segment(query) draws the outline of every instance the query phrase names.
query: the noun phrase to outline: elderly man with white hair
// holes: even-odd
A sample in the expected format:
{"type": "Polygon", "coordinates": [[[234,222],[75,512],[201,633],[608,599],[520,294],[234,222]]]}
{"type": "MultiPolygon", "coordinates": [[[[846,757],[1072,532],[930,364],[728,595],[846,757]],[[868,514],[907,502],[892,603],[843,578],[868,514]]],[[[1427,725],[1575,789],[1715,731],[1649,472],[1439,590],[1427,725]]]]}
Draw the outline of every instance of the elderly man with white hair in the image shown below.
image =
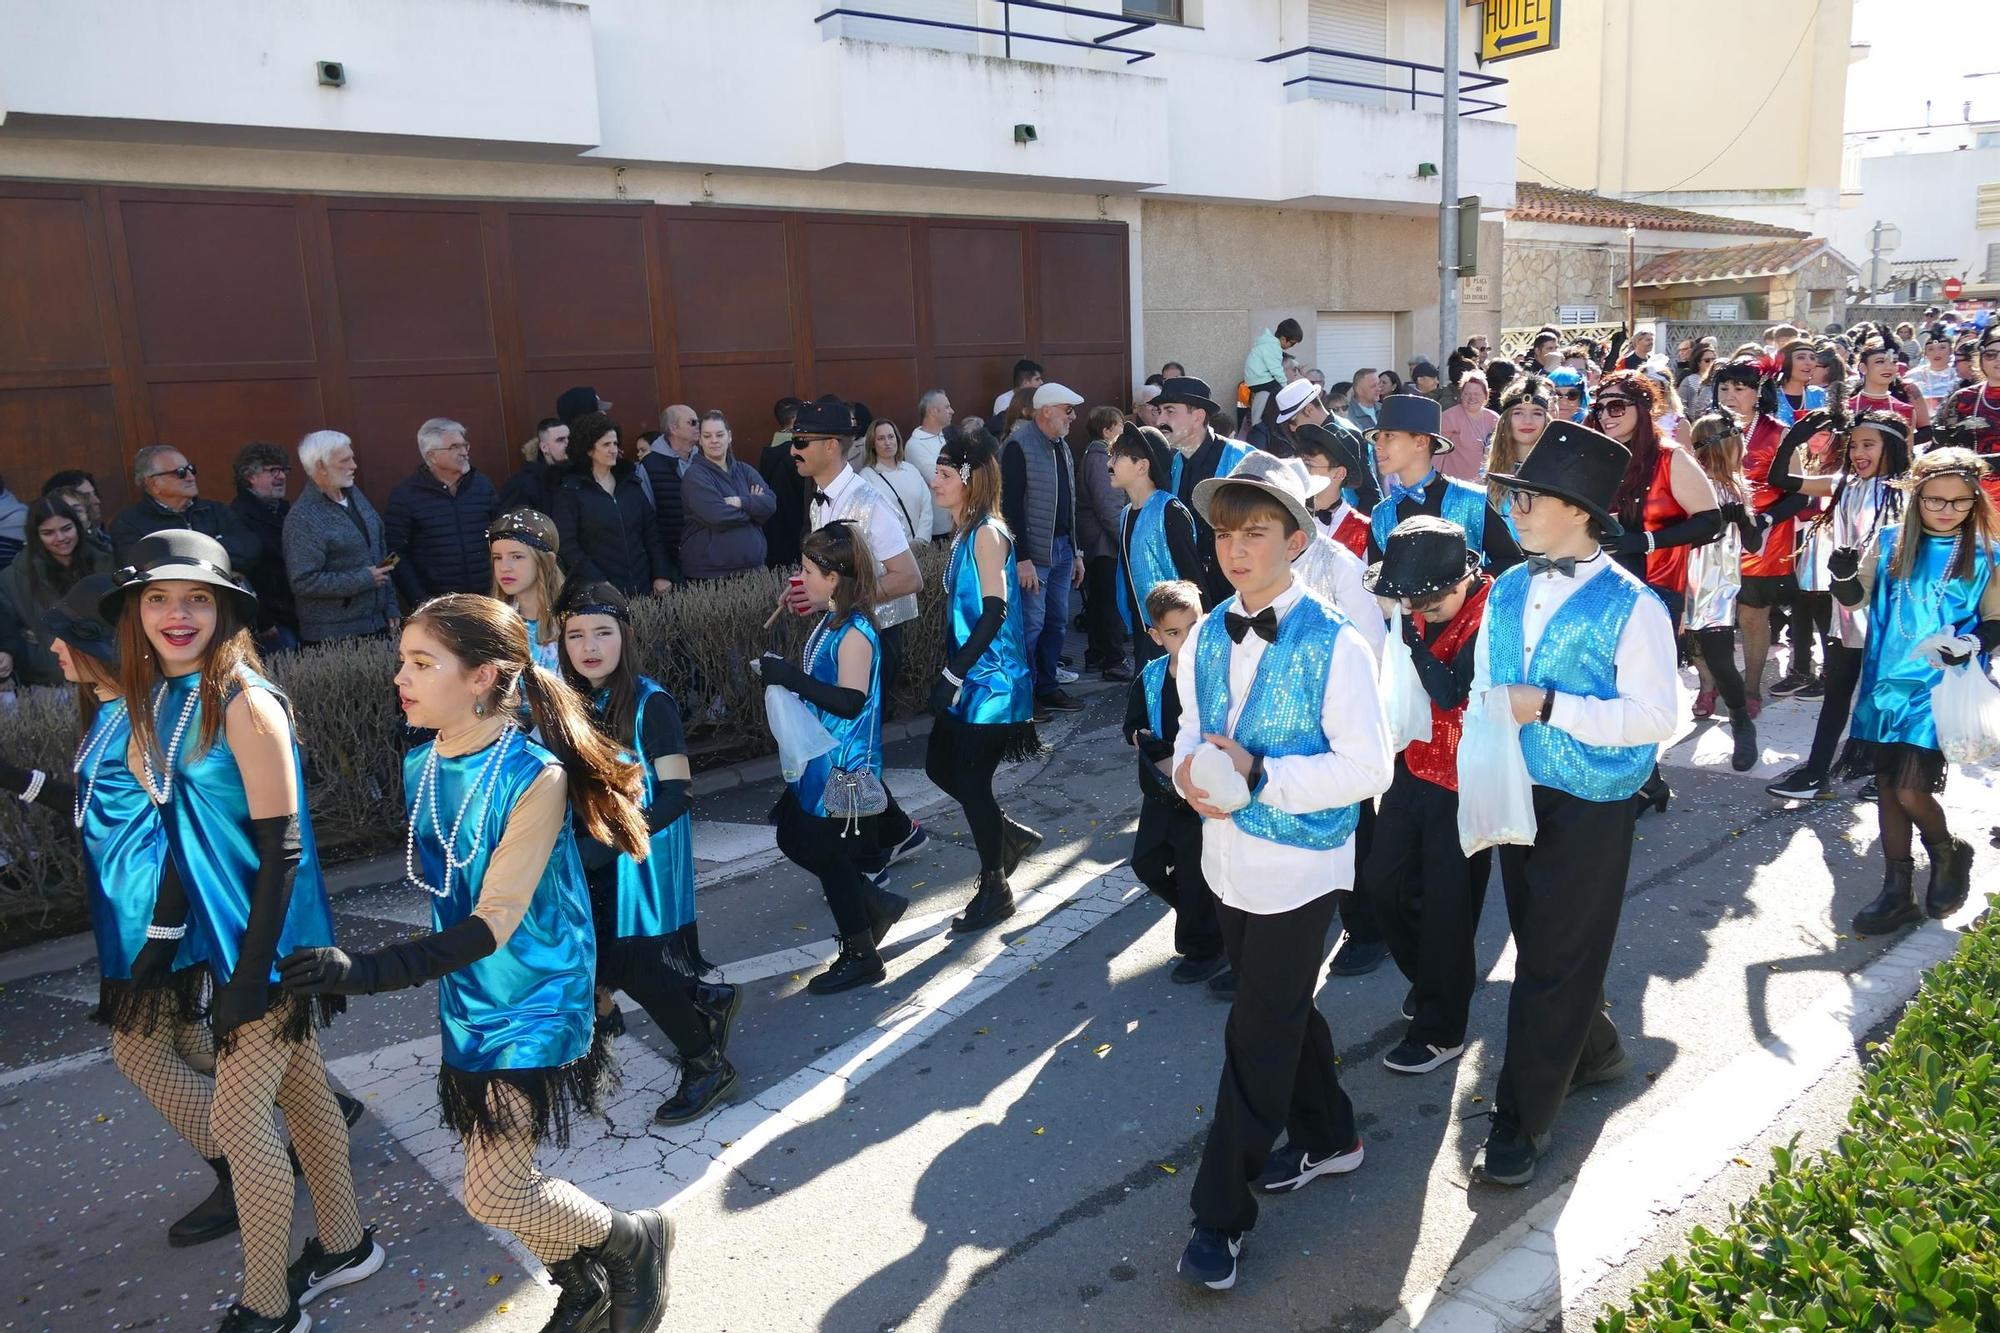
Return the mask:
{"type": "Polygon", "coordinates": [[[367,635],[397,628],[400,615],[391,581],[384,523],[354,483],[357,468],[351,438],[337,430],[319,430],[304,436],[296,450],[308,483],[285,517],[282,539],[285,569],[293,591],[301,640],[308,644],[367,635]]]}
{"type": "Polygon", "coordinates": [[[495,484],[474,469],[465,426],[456,421],[440,417],[428,420],[416,431],[421,466],[392,491],[384,516],[388,551],[399,559],[392,573],[396,589],[412,608],[432,597],[452,592],[485,593],[491,586],[486,530],[499,507],[495,484]]]}

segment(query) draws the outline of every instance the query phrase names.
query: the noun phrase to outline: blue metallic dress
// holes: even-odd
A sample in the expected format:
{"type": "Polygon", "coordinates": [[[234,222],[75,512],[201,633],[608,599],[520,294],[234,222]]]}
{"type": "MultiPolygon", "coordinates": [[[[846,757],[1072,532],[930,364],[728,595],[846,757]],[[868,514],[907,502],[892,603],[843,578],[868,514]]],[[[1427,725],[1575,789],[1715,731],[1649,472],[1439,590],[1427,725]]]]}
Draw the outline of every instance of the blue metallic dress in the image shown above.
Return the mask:
{"type": "Polygon", "coordinates": [[[830,611],[810,636],[804,650],[804,671],[813,679],[837,686],[839,682],[839,650],[848,634],[861,634],[873,651],[864,707],[857,717],[850,719],[835,716],[806,701],[835,742],[834,749],[811,760],[798,779],[788,785],[803,812],[817,818],[828,818],[825,806],[825,789],[834,771],[870,770],[879,780],[883,768],[881,661],[880,641],[874,624],[857,609],[836,626],[830,611]]]}
{"type": "Polygon", "coordinates": [[[560,634],[557,639],[544,644],[539,639],[538,620],[524,618],[533,662],[551,671],[560,673],[560,634]]]}
{"type": "MultiPolygon", "coordinates": [[[[197,701],[186,714],[188,721],[174,763],[168,798],[160,809],[167,847],[189,903],[188,947],[207,964],[217,987],[226,986],[235,974],[261,866],[244,781],[224,729],[218,729],[210,746],[200,746],[204,707],[197,701]]],[[[272,955],[265,963],[273,1004],[290,1006],[280,1037],[293,1043],[307,1039],[316,1018],[321,1025],[346,1007],[344,996],[322,995],[306,1000],[284,996],[277,978],[277,962],[297,949],[332,946],[334,942],[332,917],[308,808],[299,746],[295,734],[290,743],[300,807],[296,818],[299,850],[289,902],[272,955]]],[[[154,723],[163,745],[169,743],[191,695],[199,689],[199,672],[163,680],[154,687],[154,723]]],[[[225,707],[245,688],[263,688],[290,709],[284,694],[268,680],[244,668],[226,694],[225,707]]]]}
{"type": "MultiPolygon", "coordinates": [[[[488,1099],[492,1083],[505,1082],[525,1096],[531,1107],[534,1139],[566,1145],[572,1111],[596,1112],[612,1063],[608,1041],[593,1042],[596,945],[585,878],[572,830],[565,823],[524,917],[495,953],[442,977],[437,985],[442,1044],[439,1091],[443,1122],[463,1137],[476,1131],[519,1133],[522,1127],[488,1099]]],[[[422,781],[436,741],[427,742],[404,756],[405,789],[419,870],[430,891],[434,930],[443,932],[472,915],[492,853],[500,843],[515,805],[555,757],[509,727],[493,743],[467,755],[437,759],[434,794],[422,781]],[[464,808],[447,876],[444,841],[464,808]]]]}
{"type": "Polygon", "coordinates": [[[152,1032],[163,1015],[190,1023],[197,1018],[206,974],[190,933],[182,935],[170,968],[143,970],[135,980],[134,965],[147,945],[163,876],[169,872],[164,829],[157,809],[127,764],[131,721],[122,698],[101,703],[76,757],[72,819],[81,836],[88,902],[99,959],[100,1003],[92,1018],[118,1031],[152,1032]],[[173,1003],[163,1012],[152,998],[153,991],[169,992],[173,1003]]]}
{"type": "Polygon", "coordinates": [[[1959,535],[1921,535],[1912,572],[1901,579],[1889,574],[1903,527],[1897,523],[1877,533],[1877,574],[1869,603],[1863,663],[1850,735],[1879,745],[1878,775],[1881,783],[1899,788],[1941,790],[1946,771],[1931,711],[1930,690],[1942,680],[1942,673],[1915,650],[1920,641],[1935,634],[1970,634],[1980,622],[1980,600],[1994,573],[1994,559],[1974,545],[1972,578],[1948,577],[1958,549],[1959,535]]]}
{"type": "MultiPolygon", "coordinates": [[[[663,940],[665,963],[688,976],[706,970],[694,937],[695,905],[695,870],[691,831],[691,813],[686,812],[650,835],[650,853],[642,862],[619,852],[609,875],[588,871],[594,898],[600,893],[599,879],[606,879],[606,902],[594,904],[601,929],[620,939],[663,940]]],[[[645,724],[648,708],[673,710],[678,706],[670,694],[652,679],[638,678],[632,734],[625,742],[627,756],[637,762],[643,770],[642,806],[650,812],[657,793],[656,761],[664,756],[648,752],[645,740],[645,724]]],[[[594,704],[600,723],[609,701],[607,691],[600,691],[594,704]]]]}
{"type": "MultiPolygon", "coordinates": [[[[967,734],[968,742],[996,747],[1001,760],[1018,760],[1040,755],[1044,750],[1034,723],[1033,681],[1025,644],[1024,618],[1011,534],[1000,519],[989,514],[962,530],[954,539],[944,572],[943,589],[946,599],[945,657],[948,662],[969,638],[983,611],[984,596],[975,551],[979,533],[990,526],[1008,545],[1002,561],[1004,594],[1007,606],[1001,629],[965,676],[958,698],[940,722],[967,734]]],[[[1166,492],[1155,495],[1164,511],[1166,492]]]]}

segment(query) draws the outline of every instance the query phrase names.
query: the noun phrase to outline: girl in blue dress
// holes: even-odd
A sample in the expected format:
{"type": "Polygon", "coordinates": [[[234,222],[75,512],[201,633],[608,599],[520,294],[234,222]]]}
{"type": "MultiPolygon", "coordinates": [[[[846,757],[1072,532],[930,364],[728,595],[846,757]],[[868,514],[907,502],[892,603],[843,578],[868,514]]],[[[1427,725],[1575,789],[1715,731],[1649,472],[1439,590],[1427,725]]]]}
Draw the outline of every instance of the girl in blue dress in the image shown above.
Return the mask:
{"type": "Polygon", "coordinates": [[[676,701],[663,687],[639,672],[627,599],[613,584],[572,584],[560,611],[565,681],[589,702],[591,718],[601,732],[640,764],[650,853],[636,859],[578,829],[577,840],[588,886],[597,943],[598,1013],[604,1023],[612,991],[630,994],[674,1045],[681,1069],[681,1086],[654,1114],[657,1124],[676,1125],[697,1119],[730,1093],[738,1076],[724,1054],[728,1031],[742,998],[736,986],[701,982],[704,965],[695,934],[695,871],[691,829],[691,775],[676,701]]]}
{"type": "Polygon", "coordinates": [[[552,519],[535,510],[522,507],[495,517],[486,533],[493,579],[491,596],[513,606],[525,620],[535,664],[560,673],[559,626],[553,609],[563,600],[564,580],[559,561],[559,536],[552,519]]]}
{"type": "Polygon", "coordinates": [[[142,538],[99,609],[119,630],[120,685],[131,727],[126,762],[158,813],[171,869],[186,893],[189,949],[205,961],[215,986],[209,1016],[217,1045],[210,1123],[215,1144],[228,1160],[244,1252],[244,1290],[220,1325],[224,1333],[303,1333],[312,1323],[301,1307],[327,1289],[362,1279],[380,1268],[384,1254],[358,1222],[346,1123],[329,1086],[314,1027],[340,1008],[338,1000],[311,1002],[280,990],[275,960],[295,948],[331,943],[332,919],[303,790],[301,758],[287,701],[263,673],[252,639],[256,597],[234,580],[226,550],[214,538],[189,530],[167,530],[142,538]],[[308,1185],[319,1230],[296,1265],[287,1266],[295,1185],[274,1112],[281,1108],[308,1185]]]}
{"type": "Polygon", "coordinates": [[[877,600],[874,557],[859,523],[836,519],[811,533],[803,542],[801,576],[808,609],[823,614],[803,648],[803,667],[768,653],[754,665],[765,685],[779,685],[803,699],[834,739],[834,749],[812,760],[797,780],[791,781],[772,812],[779,847],[786,857],[818,878],[836,924],[840,949],[830,967],[806,983],[812,994],[829,994],[880,981],[887,975],[878,947],[908,906],[907,900],[870,882],[858,862],[876,846],[874,814],[838,813],[845,790],[871,774],[878,789],[882,771],[882,695],[880,639],[868,612],[877,600]]]}
{"type": "Polygon", "coordinates": [[[638,769],[592,726],[584,703],[555,673],[534,664],[522,617],[492,598],[456,593],[427,601],[403,623],[396,688],[409,725],[435,734],[405,756],[406,879],[431,904],[434,932],[369,953],[353,955],[328,947],[300,948],[281,963],[286,989],[303,994],[369,994],[437,981],[442,1045],[439,1090],[443,1119],[464,1141],[466,1209],[477,1221],[512,1231],[548,1267],[561,1292],[551,1328],[597,1329],[607,1309],[615,1333],[652,1333],[664,1318],[671,1228],[658,1210],[622,1213],[534,1167],[535,1149],[546,1140],[564,1146],[574,1110],[595,1113],[612,1064],[608,1040],[593,1040],[596,954],[586,882],[571,824],[626,854],[643,857],[648,849],[638,769]],[[541,742],[524,733],[524,703],[541,742]]]}
{"type": "Polygon", "coordinates": [[[930,697],[934,721],[925,757],[930,779],[961,805],[977,846],[981,868],[975,896],[951,927],[960,934],[982,930],[1010,917],[1015,909],[1009,877],[1042,840],[1042,834],[1004,816],[992,789],[999,763],[1039,755],[1043,748],[1033,721],[1032,681],[1026,652],[1013,537],[999,516],[1001,477],[996,445],[987,433],[976,431],[955,437],[942,448],[931,482],[936,506],[952,515],[954,535],[942,584],[946,600],[946,665],[930,697]]]}
{"type": "Polygon", "coordinates": [[[1985,472],[1978,456],[1962,448],[1942,448],[1918,458],[1900,486],[1910,494],[1901,523],[1884,525],[1865,549],[1838,548],[1829,559],[1833,596],[1850,609],[1867,604],[1867,635],[1851,735],[1876,747],[1879,818],[1886,872],[1883,890],[1852,922],[1858,934],[1884,934],[1920,917],[1913,887],[1912,827],[1922,836],[1932,867],[1922,912],[1939,919],[1963,906],[1970,889],[1974,848],[1951,833],[1937,795],[1944,790],[1948,769],[1931,711],[1930,694],[1946,667],[1973,661],[1979,670],[2000,642],[2000,580],[1994,570],[2000,555],[2000,516],[1980,484],[1985,472]]]}

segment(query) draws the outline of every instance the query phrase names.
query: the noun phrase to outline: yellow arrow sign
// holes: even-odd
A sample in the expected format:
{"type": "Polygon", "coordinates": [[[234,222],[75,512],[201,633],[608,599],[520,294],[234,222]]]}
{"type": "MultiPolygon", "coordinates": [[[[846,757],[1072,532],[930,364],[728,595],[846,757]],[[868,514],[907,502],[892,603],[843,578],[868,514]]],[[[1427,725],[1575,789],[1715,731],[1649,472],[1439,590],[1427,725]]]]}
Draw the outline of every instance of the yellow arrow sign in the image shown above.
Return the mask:
{"type": "Polygon", "coordinates": [[[1556,49],[1559,45],[1561,0],[1484,0],[1479,58],[1481,64],[1510,59],[1537,52],[1556,49]]]}

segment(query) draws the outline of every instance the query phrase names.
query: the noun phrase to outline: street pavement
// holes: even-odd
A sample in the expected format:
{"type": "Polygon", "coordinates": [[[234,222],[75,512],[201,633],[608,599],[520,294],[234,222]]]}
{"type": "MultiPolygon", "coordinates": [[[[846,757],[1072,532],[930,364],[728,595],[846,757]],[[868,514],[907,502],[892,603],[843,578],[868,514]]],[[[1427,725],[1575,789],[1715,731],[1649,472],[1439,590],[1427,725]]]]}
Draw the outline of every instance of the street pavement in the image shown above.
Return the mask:
{"type": "MultiPolygon", "coordinates": [[[[891,874],[914,903],[890,944],[884,985],[822,999],[802,986],[833,946],[816,883],[776,856],[765,821],[777,780],[741,783],[697,800],[703,950],[748,992],[729,1052],[744,1077],[733,1102],[702,1122],[668,1131],[649,1121],[677,1078],[663,1037],[635,1010],[619,1043],[625,1081],[605,1120],[580,1122],[571,1147],[541,1162],[622,1206],[669,1203],[678,1222],[670,1328],[678,1330],[1153,1330],[1164,1327],[1371,1331],[1506,1249],[1537,1207],[1560,1206],[1582,1162],[1675,1135],[1665,1109],[1699,1105],[1765,1047],[1778,1052],[1828,995],[1897,942],[1850,938],[1845,922],[1880,883],[1872,807],[1845,798],[1797,808],[1762,793],[1808,739],[1816,705],[1774,701],[1764,715],[1765,762],[1751,775],[1729,772],[1727,726],[1694,724],[1664,760],[1676,794],[1669,813],[1642,817],[1607,998],[1637,1067],[1628,1079],[1572,1097],[1535,1183],[1515,1192],[1467,1182],[1497,1073],[1512,958],[1497,881],[1481,927],[1482,982],[1465,1058],[1425,1077],[1397,1076],[1378,1062],[1400,1037],[1403,983],[1391,964],[1367,977],[1329,979],[1321,993],[1367,1145],[1363,1168],[1266,1203],[1231,1294],[1191,1292],[1173,1276],[1220,1061],[1223,1003],[1170,982],[1171,920],[1124,866],[1138,803],[1131,754],[1118,739],[1124,687],[1097,687],[1048,729],[1051,757],[1002,771],[1003,806],[1050,836],[1014,881],[1021,911],[1001,928],[967,941],[945,929],[969,894],[977,864],[963,820],[922,777],[922,735],[889,746],[889,783],[934,836],[891,874]]],[[[85,1021],[97,980],[59,947],[0,962],[0,1229],[8,1254],[0,1330],[212,1329],[235,1294],[239,1253],[233,1241],[172,1252],[163,1232],[213,1178],[107,1062],[103,1032],[85,1021]]],[[[428,991],[361,998],[323,1039],[333,1075],[369,1107],[353,1139],[362,1216],[390,1251],[382,1272],[311,1307],[322,1330],[464,1329],[509,1333],[540,1328],[554,1298],[512,1240],[469,1221],[457,1201],[461,1157],[434,1114],[435,1011],[428,991]]],[[[390,859],[347,870],[335,907],[343,946],[373,948],[422,926],[429,908],[390,859]]],[[[1761,1128],[1765,1141],[1829,1138],[1856,1075],[1852,1050],[1802,1079],[1808,1092],[1761,1128]]],[[[1982,849],[2000,803],[1983,775],[1958,773],[1947,799],[1956,827],[1982,849]]],[[[1715,1215],[1762,1177],[1725,1156],[1703,1167],[1688,1216],[1715,1215]]],[[[1638,1254],[1657,1258],[1687,1222],[1674,1214],[1638,1254]]],[[[312,1232],[303,1190],[293,1246],[312,1232]]],[[[1586,1324],[1574,1291],[1557,1295],[1586,1324]]]]}

